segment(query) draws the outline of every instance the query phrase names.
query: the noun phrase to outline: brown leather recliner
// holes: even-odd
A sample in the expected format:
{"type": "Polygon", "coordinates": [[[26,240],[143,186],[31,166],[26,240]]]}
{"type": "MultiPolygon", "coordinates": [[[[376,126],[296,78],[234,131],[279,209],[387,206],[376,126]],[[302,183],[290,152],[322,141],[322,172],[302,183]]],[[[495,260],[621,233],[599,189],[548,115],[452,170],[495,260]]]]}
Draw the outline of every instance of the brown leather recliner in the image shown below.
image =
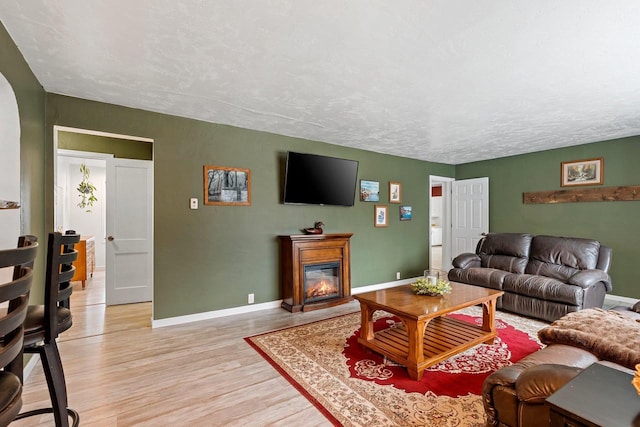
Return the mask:
{"type": "Polygon", "coordinates": [[[478,242],[475,254],[467,253],[458,255],[452,262],[453,266],[448,275],[449,280],[505,291],[504,295],[498,300],[497,308],[527,316],[549,321],[553,321],[568,313],[586,308],[601,307],[606,293],[612,290],[611,280],[607,272],[611,262],[611,248],[601,245],[598,241],[590,239],[548,236],[533,236],[529,234],[505,233],[490,233],[478,242]]]}
{"type": "MultiPolygon", "coordinates": [[[[542,427],[550,425],[549,410],[544,403],[547,398],[592,363],[599,362],[631,373],[634,372],[616,363],[600,360],[587,350],[563,344],[551,344],[511,365],[502,368],[491,374],[483,383],[482,396],[486,419],[486,426],[515,427],[542,427]]],[[[626,308],[615,308],[633,321],[640,321],[640,313],[626,308]]],[[[635,308],[640,311],[640,307],[635,308]]]]}

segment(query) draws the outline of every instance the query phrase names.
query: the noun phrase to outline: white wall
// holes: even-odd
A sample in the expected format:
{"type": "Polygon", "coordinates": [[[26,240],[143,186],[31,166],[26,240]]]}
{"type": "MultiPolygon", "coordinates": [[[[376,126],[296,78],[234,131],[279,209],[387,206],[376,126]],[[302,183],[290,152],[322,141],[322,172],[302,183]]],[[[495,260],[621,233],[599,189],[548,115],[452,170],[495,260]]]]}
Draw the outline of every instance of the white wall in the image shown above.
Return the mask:
{"type": "Polygon", "coordinates": [[[442,227],[443,217],[442,218],[443,212],[443,198],[440,196],[432,196],[431,201],[432,206],[431,209],[432,214],[431,221],[431,225],[435,227],[442,227]]]}
{"type": "MultiPolygon", "coordinates": [[[[12,87],[0,72],[0,199],[20,203],[20,125],[17,102],[12,87]]],[[[21,231],[20,226],[20,209],[0,209],[0,249],[15,247],[21,231]]],[[[13,270],[8,269],[0,269],[0,282],[10,278],[13,270]]]]}
{"type": "Polygon", "coordinates": [[[75,157],[58,155],[57,162],[56,206],[58,223],[56,227],[56,231],[74,230],[83,236],[88,235],[95,236],[96,250],[96,267],[105,268],[105,251],[106,217],[105,213],[106,205],[105,197],[106,193],[106,161],[97,159],[75,157]],[[97,189],[95,194],[98,199],[90,209],[91,213],[77,206],[81,199],[76,188],[83,178],[79,168],[82,163],[86,164],[90,171],[90,176],[89,180],[97,189]]]}

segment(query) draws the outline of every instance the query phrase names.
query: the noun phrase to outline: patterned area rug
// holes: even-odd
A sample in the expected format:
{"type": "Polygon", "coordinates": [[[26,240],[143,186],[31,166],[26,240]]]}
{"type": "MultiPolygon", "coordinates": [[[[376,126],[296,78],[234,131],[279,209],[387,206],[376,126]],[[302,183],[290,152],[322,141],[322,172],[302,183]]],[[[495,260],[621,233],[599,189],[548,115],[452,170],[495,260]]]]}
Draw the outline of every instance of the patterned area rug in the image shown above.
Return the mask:
{"type": "MultiPolygon", "coordinates": [[[[489,374],[503,366],[509,365],[540,348],[536,332],[548,324],[502,312],[497,312],[498,337],[492,345],[482,344],[433,366],[426,370],[420,382],[409,379],[405,368],[362,347],[357,342],[360,324],[360,313],[355,313],[251,337],[244,338],[251,345],[321,411],[336,426],[483,426],[484,412],[480,395],[482,382],[489,374]]],[[[481,308],[469,307],[451,315],[461,320],[481,323],[481,308]]],[[[377,311],[375,328],[390,327],[401,327],[401,323],[390,314],[377,311]]]]}

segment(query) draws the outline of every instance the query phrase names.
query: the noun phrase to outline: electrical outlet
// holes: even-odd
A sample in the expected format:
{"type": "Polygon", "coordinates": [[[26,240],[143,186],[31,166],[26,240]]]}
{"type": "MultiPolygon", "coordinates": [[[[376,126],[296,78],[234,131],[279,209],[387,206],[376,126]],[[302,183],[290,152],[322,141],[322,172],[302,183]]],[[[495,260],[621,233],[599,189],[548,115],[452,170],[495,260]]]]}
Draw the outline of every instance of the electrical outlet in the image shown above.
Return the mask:
{"type": "Polygon", "coordinates": [[[248,304],[253,304],[254,302],[254,295],[253,293],[249,293],[248,296],[248,304]]]}
{"type": "Polygon", "coordinates": [[[401,274],[402,273],[398,272],[396,274],[396,278],[398,281],[401,277],[401,274]]]}
{"type": "Polygon", "coordinates": [[[198,209],[198,199],[196,198],[191,198],[190,201],[190,209],[198,209]]]}

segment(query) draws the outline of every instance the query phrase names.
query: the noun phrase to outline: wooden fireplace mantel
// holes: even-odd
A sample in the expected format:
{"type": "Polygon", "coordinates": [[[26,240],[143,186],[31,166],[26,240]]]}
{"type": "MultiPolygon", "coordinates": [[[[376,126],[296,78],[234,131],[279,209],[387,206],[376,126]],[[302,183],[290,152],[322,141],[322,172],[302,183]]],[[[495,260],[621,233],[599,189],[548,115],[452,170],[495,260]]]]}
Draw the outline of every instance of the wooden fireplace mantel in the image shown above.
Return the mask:
{"type": "Polygon", "coordinates": [[[281,274],[283,301],[281,306],[291,312],[306,311],[334,306],[352,300],[350,286],[350,239],[354,233],[343,233],[341,234],[297,235],[288,235],[278,236],[280,242],[281,274]],[[304,266],[338,261],[341,286],[340,296],[332,299],[305,304],[303,292],[304,288],[304,266]]]}

